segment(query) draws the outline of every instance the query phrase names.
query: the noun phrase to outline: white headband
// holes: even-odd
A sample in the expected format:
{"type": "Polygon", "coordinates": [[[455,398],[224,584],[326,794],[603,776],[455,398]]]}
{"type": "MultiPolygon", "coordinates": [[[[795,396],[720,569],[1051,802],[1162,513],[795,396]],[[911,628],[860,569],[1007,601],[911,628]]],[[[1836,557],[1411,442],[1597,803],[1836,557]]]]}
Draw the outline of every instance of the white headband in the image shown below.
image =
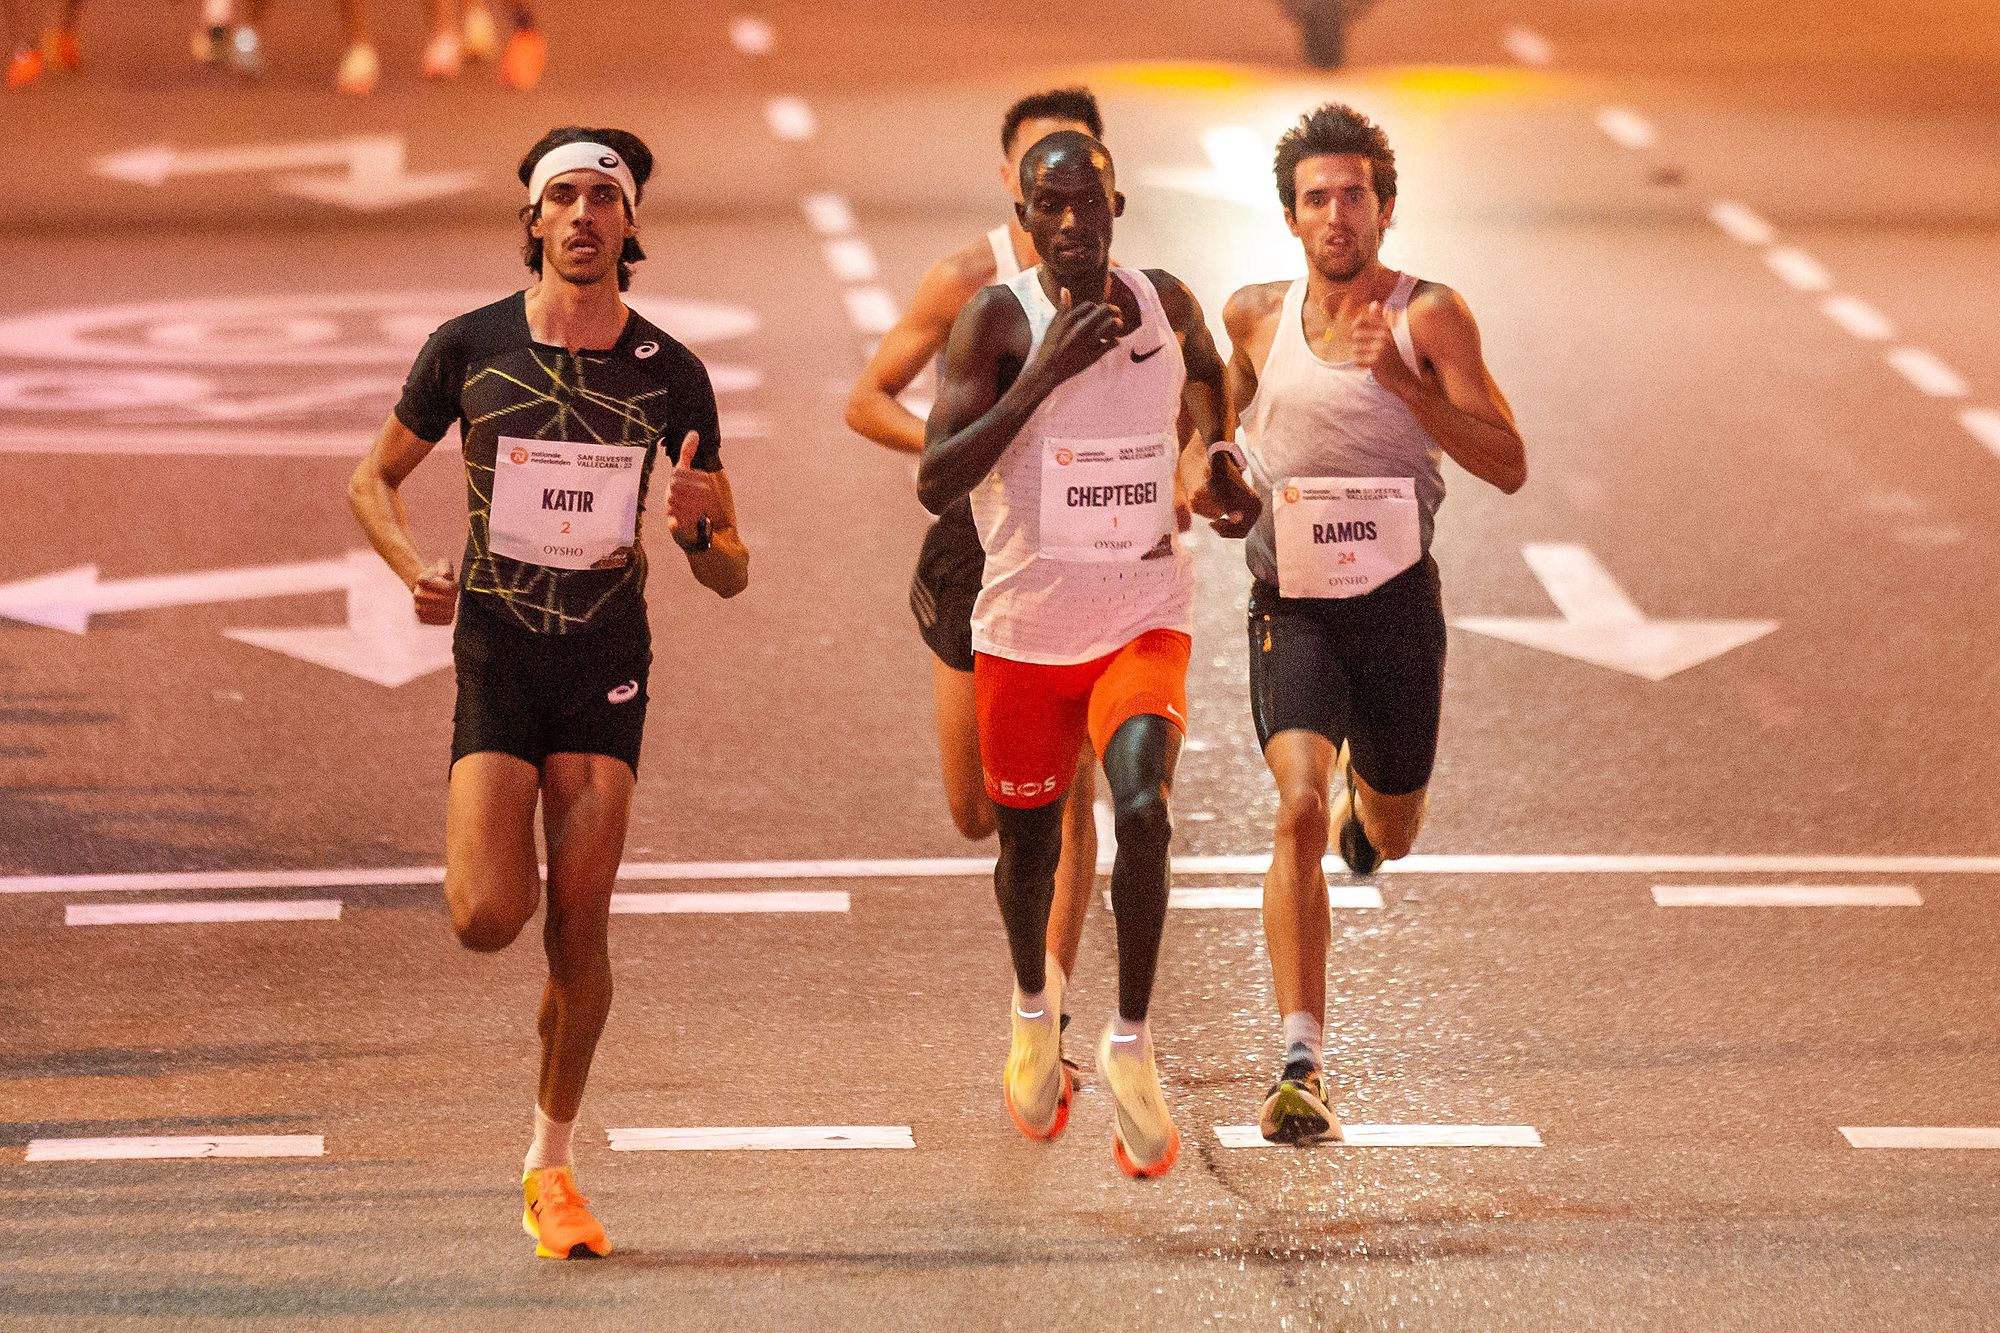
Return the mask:
{"type": "Polygon", "coordinates": [[[528,202],[532,206],[540,203],[546,186],[551,179],[573,170],[586,169],[608,177],[619,184],[629,207],[636,204],[637,186],[631,171],[620,154],[602,144],[591,142],[572,142],[551,150],[537,162],[528,185],[528,202]]]}

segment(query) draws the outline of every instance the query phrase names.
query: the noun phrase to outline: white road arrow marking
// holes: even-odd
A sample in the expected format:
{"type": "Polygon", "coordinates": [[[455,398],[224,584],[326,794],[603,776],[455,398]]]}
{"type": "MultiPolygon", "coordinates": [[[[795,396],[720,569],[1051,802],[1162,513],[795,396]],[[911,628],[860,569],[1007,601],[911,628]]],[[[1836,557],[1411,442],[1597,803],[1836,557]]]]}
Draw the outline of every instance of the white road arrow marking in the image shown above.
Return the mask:
{"type": "Polygon", "coordinates": [[[0,586],[0,617],[79,634],[87,632],[92,615],[147,609],[329,591],[348,587],[352,574],[348,559],[340,559],[99,582],[97,565],[88,565],[0,586]]]}
{"type": "Polygon", "coordinates": [[[171,178],[194,175],[295,172],[311,168],[346,167],[344,175],[284,175],[273,184],[278,191],[355,211],[375,212],[470,189],[477,177],[461,171],[412,174],[406,171],[406,141],[399,135],[357,135],[339,139],[272,145],[245,145],[203,150],[180,150],[166,144],[98,157],[92,168],[99,175],[156,189],[171,178]]]}
{"type": "Polygon", "coordinates": [[[1564,543],[1532,543],[1523,548],[1524,557],[1561,613],[1562,619],[1466,617],[1451,621],[1457,628],[1573,658],[1657,682],[1770,634],[1779,625],[1775,620],[1648,620],[1585,547],[1564,543]]]}
{"type": "Polygon", "coordinates": [[[227,637],[393,688],[452,664],[451,627],[423,625],[415,619],[409,590],[371,550],[350,551],[342,565],[348,618],[345,626],[289,629],[234,629],[226,631],[227,637]]]}

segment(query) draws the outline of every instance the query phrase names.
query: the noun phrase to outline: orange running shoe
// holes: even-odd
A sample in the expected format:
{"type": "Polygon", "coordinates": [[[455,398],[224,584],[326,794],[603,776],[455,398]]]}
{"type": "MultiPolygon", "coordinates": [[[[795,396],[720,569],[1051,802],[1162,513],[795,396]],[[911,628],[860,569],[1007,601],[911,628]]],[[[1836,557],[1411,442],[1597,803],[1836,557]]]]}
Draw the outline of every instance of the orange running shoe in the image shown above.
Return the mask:
{"type": "Polygon", "coordinates": [[[499,73],[502,82],[519,91],[529,91],[538,84],[547,63],[547,45],[542,35],[532,27],[522,24],[515,28],[501,55],[499,73]]]}
{"type": "Polygon", "coordinates": [[[14,52],[8,64],[6,74],[6,85],[9,90],[19,89],[34,81],[41,73],[43,62],[41,53],[30,47],[21,47],[14,52]]]}
{"type": "Polygon", "coordinates": [[[73,72],[80,66],[80,47],[74,30],[61,27],[51,27],[44,34],[42,46],[43,57],[52,71],[73,72]]]}
{"type": "Polygon", "coordinates": [[[613,1249],[601,1224],[588,1209],[588,1200],[578,1189],[571,1166],[550,1166],[526,1172],[523,1178],[524,1197],[523,1228],[537,1241],[535,1253],[540,1257],[560,1259],[609,1256],[613,1249]]]}

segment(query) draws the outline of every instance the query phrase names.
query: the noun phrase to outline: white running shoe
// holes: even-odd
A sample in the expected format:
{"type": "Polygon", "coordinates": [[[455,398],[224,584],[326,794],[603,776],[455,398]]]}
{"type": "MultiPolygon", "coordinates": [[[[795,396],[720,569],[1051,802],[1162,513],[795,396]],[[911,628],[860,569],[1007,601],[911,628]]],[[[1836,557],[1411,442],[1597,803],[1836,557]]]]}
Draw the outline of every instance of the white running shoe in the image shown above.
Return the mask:
{"type": "Polygon", "coordinates": [[[1032,1015],[1022,1013],[1018,990],[1011,1008],[1012,1045],[1003,1076],[1003,1091],[1007,1110],[1019,1130],[1030,1139],[1045,1140],[1058,1136],[1067,1125],[1072,1091],[1071,1074],[1061,1058],[1061,1034],[1059,1008],[1053,996],[1049,995],[1042,1010],[1032,1015]]]}
{"type": "Polygon", "coordinates": [[[1128,1042],[1116,1042],[1114,1030],[1107,1028],[1099,1044],[1097,1068],[1114,1101],[1114,1156],[1121,1169],[1134,1178],[1153,1178],[1164,1174],[1175,1164],[1181,1145],[1159,1082],[1150,1037],[1135,1038],[1128,1042]]]}
{"type": "Polygon", "coordinates": [[[336,87],[343,93],[364,97],[373,91],[379,78],[380,64],[376,51],[367,42],[355,42],[347,51],[337,72],[336,87]]]}

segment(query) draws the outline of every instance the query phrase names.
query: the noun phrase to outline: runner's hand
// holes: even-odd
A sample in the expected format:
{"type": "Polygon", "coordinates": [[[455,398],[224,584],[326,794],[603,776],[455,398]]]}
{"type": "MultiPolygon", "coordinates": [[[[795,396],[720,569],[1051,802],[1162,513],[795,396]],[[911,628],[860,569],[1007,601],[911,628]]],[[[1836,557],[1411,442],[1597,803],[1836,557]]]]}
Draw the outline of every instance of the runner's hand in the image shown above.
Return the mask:
{"type": "Polygon", "coordinates": [[[1032,368],[1058,385],[1087,369],[1111,350],[1125,330],[1122,317],[1115,306],[1101,302],[1073,303],[1068,288],[1060,290],[1057,314],[1046,333],[1032,368]]]}
{"type": "Polygon", "coordinates": [[[1185,533],[1191,530],[1194,514],[1192,494],[1186,486],[1177,466],[1174,479],[1173,499],[1176,527],[1179,532],[1185,533]]]}
{"type": "Polygon", "coordinates": [[[431,625],[449,625],[453,621],[458,595],[458,584],[449,560],[439,559],[420,574],[411,587],[415,614],[421,623],[431,625]]]}
{"type": "Polygon", "coordinates": [[[1246,536],[1261,516],[1262,502],[1245,480],[1235,460],[1226,454],[1218,453],[1210,459],[1207,482],[1196,495],[1196,510],[1211,519],[1211,527],[1218,535],[1232,539],[1246,536]]]}
{"type": "Polygon", "coordinates": [[[721,506],[713,474],[694,469],[694,460],[699,442],[697,432],[689,431],[684,439],[673,471],[667,502],[668,533],[679,543],[699,542],[698,524],[706,518],[710,531],[725,525],[719,521],[721,506]]]}
{"type": "MultiPolygon", "coordinates": [[[[1370,371],[1381,386],[1400,396],[1420,386],[1415,373],[1403,359],[1380,301],[1372,301],[1351,313],[1350,334],[1355,362],[1370,371]]],[[[1349,313],[1348,302],[1344,297],[1336,318],[1349,313]]]]}

